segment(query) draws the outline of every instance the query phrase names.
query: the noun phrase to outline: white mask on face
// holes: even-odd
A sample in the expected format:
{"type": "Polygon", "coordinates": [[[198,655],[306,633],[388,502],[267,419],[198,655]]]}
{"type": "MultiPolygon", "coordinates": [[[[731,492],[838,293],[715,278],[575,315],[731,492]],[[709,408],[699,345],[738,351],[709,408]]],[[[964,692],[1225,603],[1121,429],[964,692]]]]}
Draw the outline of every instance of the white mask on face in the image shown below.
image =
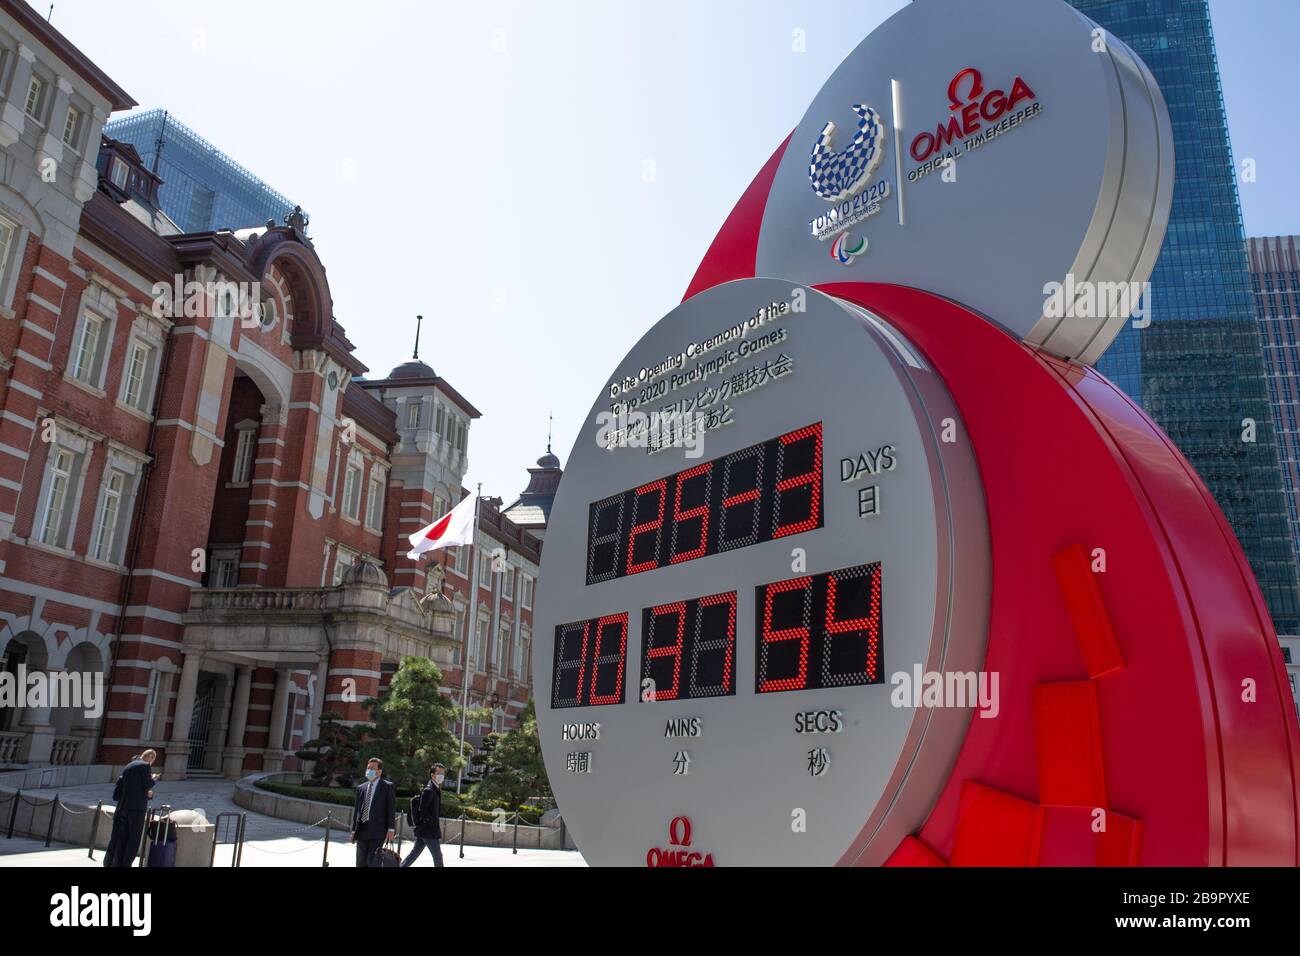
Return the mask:
{"type": "Polygon", "coordinates": [[[438,774],[434,776],[434,781],[436,785],[440,786],[444,783],[445,775],[443,774],[438,774]]]}

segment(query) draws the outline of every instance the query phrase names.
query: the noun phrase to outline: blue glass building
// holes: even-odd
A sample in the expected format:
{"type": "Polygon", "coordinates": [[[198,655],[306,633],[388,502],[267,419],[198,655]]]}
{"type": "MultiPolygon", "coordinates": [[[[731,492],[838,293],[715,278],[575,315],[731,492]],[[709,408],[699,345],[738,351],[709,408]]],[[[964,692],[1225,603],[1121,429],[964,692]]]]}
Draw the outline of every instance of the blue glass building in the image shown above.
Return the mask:
{"type": "Polygon", "coordinates": [[[1176,180],[1167,235],[1151,279],[1148,328],[1126,327],[1097,366],[1157,421],[1201,475],[1233,527],[1255,573],[1279,633],[1300,634],[1300,602],[1259,333],[1255,320],[1244,233],[1207,0],[1070,0],[1076,8],[1129,44],[1151,68],[1168,103],[1175,141],[1176,180]]]}
{"type": "Polygon", "coordinates": [[[110,121],[103,129],[107,137],[131,144],[143,159],[145,166],[163,179],[158,199],[162,209],[185,233],[262,226],[270,219],[279,224],[295,204],[162,109],[152,109],[110,121]]]}

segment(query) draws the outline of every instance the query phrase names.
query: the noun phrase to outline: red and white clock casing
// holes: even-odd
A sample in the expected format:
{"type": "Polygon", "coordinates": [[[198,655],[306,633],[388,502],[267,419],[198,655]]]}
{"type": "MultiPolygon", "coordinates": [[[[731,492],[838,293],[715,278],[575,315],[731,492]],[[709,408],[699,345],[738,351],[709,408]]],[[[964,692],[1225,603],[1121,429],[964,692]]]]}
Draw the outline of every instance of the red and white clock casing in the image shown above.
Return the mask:
{"type": "MultiPolygon", "coordinates": [[[[547,769],[578,846],[593,863],[671,861],[685,824],[692,862],[936,865],[1296,865],[1300,740],[1275,633],[1244,554],[1204,484],[1161,430],[1133,402],[1088,366],[1120,329],[1132,304],[1096,312],[1071,296],[1054,315],[1045,286],[1146,280],[1164,232],[1173,175],[1168,116],[1151,76],[1134,53],[1063,4],[1041,0],[917,0],[873,33],[833,76],[801,124],[756,177],[714,242],[680,307],[652,329],[611,378],[612,385],[761,308],[802,291],[807,310],[782,317],[789,373],[733,400],[732,423],[706,431],[702,457],[596,445],[597,414],[615,404],[607,387],[572,452],[546,537],[533,668],[547,769]],[[588,585],[590,505],[664,479],[665,497],[683,473],[818,422],[823,433],[821,526],[588,585]],[[757,683],[767,585],[865,567],[880,562],[882,682],[762,694],[757,683]],[[735,592],[733,694],[685,701],[641,700],[646,609],[735,592]],[[624,703],[552,709],[557,627],[626,612],[624,703]],[[908,152],[935,113],[959,112],[976,98],[973,70],[984,84],[1022,81],[1039,107],[1010,126],[990,107],[996,136],[958,127],[950,181],[908,152]],[[900,672],[997,674],[996,717],[942,707],[893,707],[890,682],[900,672]],[[854,137],[837,172],[816,156],[834,100],[843,114],[876,96],[880,155],[862,159],[862,137],[854,137]],[[838,462],[889,444],[899,450],[896,468],[876,474],[878,515],[852,514],[838,462]],[[829,204],[808,182],[826,169],[857,190],[830,234],[811,235],[829,204]],[[795,733],[795,713],[839,710],[842,729],[824,735],[795,733]],[[700,718],[701,736],[667,737],[667,717],[700,718]],[[830,765],[816,777],[792,757],[824,748],[830,765]],[[599,738],[562,740],[566,727],[599,723],[599,738]],[[870,205],[854,200],[885,172],[892,180],[870,205]],[[586,772],[571,772],[569,753],[587,753],[586,772]],[[807,572],[793,570],[793,548],[803,548],[807,572]]],[[[659,411],[701,393],[689,379],[639,407],[659,411]]],[[[737,358],[719,377],[768,361],[767,354],[737,358]]],[[[709,355],[673,370],[684,377],[709,355]]]]}

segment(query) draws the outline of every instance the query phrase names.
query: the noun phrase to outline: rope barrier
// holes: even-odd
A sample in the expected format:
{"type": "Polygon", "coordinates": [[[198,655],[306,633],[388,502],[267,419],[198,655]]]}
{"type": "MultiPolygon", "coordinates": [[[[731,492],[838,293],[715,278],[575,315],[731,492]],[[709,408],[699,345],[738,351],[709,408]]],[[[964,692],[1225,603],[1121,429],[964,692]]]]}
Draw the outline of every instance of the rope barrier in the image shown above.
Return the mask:
{"type": "Polygon", "coordinates": [[[68,805],[60,799],[56,801],[64,812],[74,815],[82,815],[95,812],[97,808],[91,807],[85,807],[78,809],[68,805]]]}
{"type": "MultiPolygon", "coordinates": [[[[269,853],[273,855],[289,855],[315,849],[315,841],[311,841],[303,844],[302,846],[286,850],[274,850],[264,846],[258,845],[256,848],[259,853],[269,853]]],[[[245,843],[251,842],[245,839],[245,843]]]]}

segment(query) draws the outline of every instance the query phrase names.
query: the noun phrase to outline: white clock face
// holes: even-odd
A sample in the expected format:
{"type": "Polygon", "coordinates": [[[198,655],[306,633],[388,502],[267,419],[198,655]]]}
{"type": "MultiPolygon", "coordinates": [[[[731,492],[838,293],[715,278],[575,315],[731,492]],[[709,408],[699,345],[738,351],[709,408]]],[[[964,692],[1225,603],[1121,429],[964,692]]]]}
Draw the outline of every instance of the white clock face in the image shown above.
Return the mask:
{"type": "Polygon", "coordinates": [[[896,330],[864,311],[788,281],[753,279],[718,286],[684,303],[652,328],[605,382],[572,452],[553,509],[542,560],[533,663],[542,746],[559,807],[582,853],[592,864],[700,863],[751,865],[880,862],[923,820],[952,765],[970,710],[918,710],[908,687],[925,672],[976,671],[982,664],[988,609],[987,531],[975,457],[944,385],[896,330]]]}

